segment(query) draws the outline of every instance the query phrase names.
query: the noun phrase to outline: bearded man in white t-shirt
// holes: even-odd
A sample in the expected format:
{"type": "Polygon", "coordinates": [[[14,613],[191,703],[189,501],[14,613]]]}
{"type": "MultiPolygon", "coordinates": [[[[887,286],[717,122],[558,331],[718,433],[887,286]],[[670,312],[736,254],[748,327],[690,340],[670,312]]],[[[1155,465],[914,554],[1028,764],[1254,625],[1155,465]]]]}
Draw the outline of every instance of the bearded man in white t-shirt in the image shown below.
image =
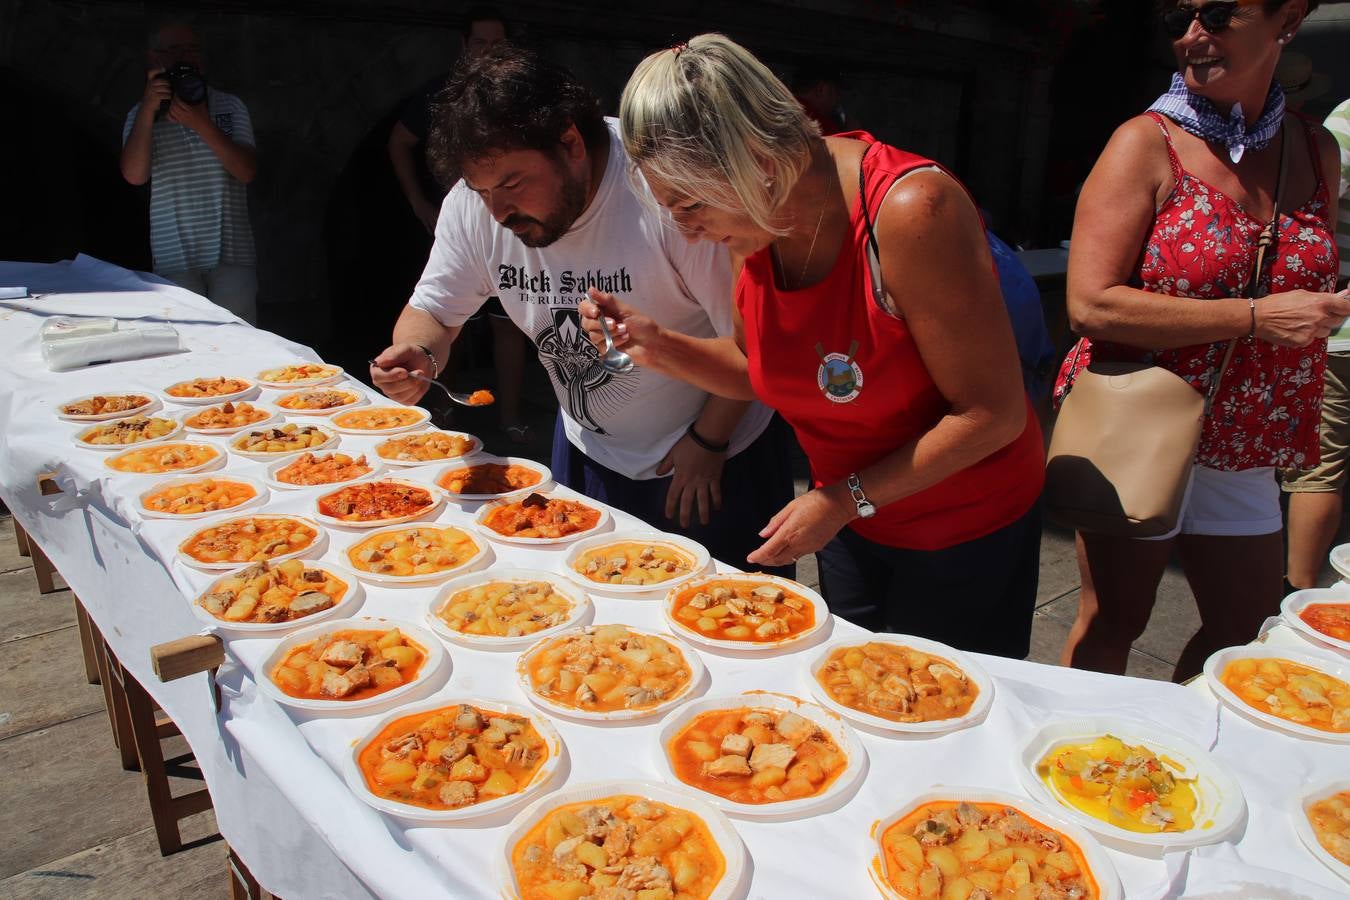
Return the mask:
{"type": "Polygon", "coordinates": [[[699,540],[715,556],[738,566],[761,542],[756,529],[792,498],[788,433],[764,405],[718,398],[639,366],[621,375],[605,370],[581,326],[576,306],[594,290],[617,295],[666,327],[703,338],[731,334],[733,326],[730,262],[725,247],[685,241],[632,172],[614,120],[602,118],[596,100],[568,71],[530,50],[505,45],[479,57],[462,59],[439,96],[428,145],[433,171],[463,175],[442,203],[427,267],[394,329],[392,345],[374,360],[371,378],[391,399],[414,404],[428,387],[408,374],[415,371],[433,378],[446,367],[451,344],[465,321],[490,297],[497,296],[507,314],[534,344],[555,388],[560,407],[552,457],[554,480],[661,527],[699,540]]]}

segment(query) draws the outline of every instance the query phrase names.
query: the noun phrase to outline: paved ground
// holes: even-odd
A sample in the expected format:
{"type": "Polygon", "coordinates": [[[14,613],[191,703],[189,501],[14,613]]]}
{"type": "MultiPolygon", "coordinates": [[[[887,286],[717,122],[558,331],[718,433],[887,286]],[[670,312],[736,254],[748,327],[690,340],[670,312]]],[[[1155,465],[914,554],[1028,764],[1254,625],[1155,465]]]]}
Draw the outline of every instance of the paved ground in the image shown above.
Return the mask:
{"type": "MultiPolygon", "coordinates": [[[[214,819],[209,811],[183,823],[185,838],[198,844],[169,858],[159,857],[140,775],[121,770],[103,709],[102,689],[85,684],[70,592],[38,595],[28,560],[18,556],[9,517],[0,515],[0,774],[0,900],[150,896],[185,898],[227,898],[224,844],[214,837],[214,819]]],[[[1040,588],[1030,659],[1054,664],[1077,608],[1079,581],[1071,534],[1048,529],[1042,543],[1040,588]]],[[[1190,592],[1178,570],[1167,572],[1150,625],[1130,656],[1129,675],[1167,679],[1185,641],[1198,625],[1190,592]]],[[[550,392],[537,369],[531,376],[526,413],[536,432],[532,443],[512,448],[497,429],[492,410],[459,410],[455,426],[482,436],[491,451],[547,459],[553,420],[550,392]]],[[[804,583],[816,585],[815,560],[804,557],[798,575],[804,583]]],[[[491,373],[483,372],[459,379],[464,387],[491,386],[491,373]]],[[[186,750],[181,742],[166,755],[186,750]]]]}

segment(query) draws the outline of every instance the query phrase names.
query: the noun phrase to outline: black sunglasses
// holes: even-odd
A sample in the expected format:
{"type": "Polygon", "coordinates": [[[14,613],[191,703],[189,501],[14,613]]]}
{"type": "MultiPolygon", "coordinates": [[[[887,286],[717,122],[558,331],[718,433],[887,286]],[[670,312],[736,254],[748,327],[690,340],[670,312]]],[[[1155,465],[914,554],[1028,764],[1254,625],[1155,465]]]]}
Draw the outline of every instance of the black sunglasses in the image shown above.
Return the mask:
{"type": "Polygon", "coordinates": [[[1164,28],[1171,39],[1176,40],[1184,36],[1189,29],[1192,21],[1198,18],[1203,29],[1210,34],[1218,33],[1228,28],[1237,9],[1245,4],[1239,0],[1212,0],[1197,6],[1179,5],[1163,12],[1162,17],[1164,28]]]}

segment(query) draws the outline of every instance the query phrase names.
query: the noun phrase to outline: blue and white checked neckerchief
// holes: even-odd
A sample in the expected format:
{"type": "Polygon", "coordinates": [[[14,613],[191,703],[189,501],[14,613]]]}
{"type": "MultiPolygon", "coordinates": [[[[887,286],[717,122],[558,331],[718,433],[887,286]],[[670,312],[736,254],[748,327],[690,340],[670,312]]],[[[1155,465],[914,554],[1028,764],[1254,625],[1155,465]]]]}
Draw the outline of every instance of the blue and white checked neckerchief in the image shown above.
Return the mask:
{"type": "Polygon", "coordinates": [[[1226,146],[1231,160],[1238,163],[1247,149],[1258,151],[1269,145],[1279,131],[1285,112],[1285,94],[1277,81],[1272,81],[1261,115],[1251,128],[1247,128],[1240,103],[1235,102],[1228,117],[1223,116],[1211,101],[1188,90],[1181,75],[1174,72],[1169,90],[1158,98],[1148,109],[1168,117],[1189,133],[1208,141],[1222,143],[1226,146]]]}

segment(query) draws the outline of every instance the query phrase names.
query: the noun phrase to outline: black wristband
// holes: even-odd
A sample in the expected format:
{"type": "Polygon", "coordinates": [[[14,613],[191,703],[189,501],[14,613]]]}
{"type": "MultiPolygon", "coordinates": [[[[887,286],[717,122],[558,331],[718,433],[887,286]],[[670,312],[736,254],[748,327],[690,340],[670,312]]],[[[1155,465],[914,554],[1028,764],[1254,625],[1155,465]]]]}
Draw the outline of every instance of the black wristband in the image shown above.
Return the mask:
{"type": "Polygon", "coordinates": [[[701,436],[697,431],[693,422],[691,422],[686,430],[686,434],[698,445],[702,448],[710,452],[717,453],[724,453],[729,449],[730,443],[729,441],[719,444],[712,443],[701,436]]]}
{"type": "Polygon", "coordinates": [[[432,366],[432,372],[431,376],[433,380],[437,378],[439,373],[439,366],[435,354],[429,349],[422,345],[414,345],[425,354],[432,366]]]}

